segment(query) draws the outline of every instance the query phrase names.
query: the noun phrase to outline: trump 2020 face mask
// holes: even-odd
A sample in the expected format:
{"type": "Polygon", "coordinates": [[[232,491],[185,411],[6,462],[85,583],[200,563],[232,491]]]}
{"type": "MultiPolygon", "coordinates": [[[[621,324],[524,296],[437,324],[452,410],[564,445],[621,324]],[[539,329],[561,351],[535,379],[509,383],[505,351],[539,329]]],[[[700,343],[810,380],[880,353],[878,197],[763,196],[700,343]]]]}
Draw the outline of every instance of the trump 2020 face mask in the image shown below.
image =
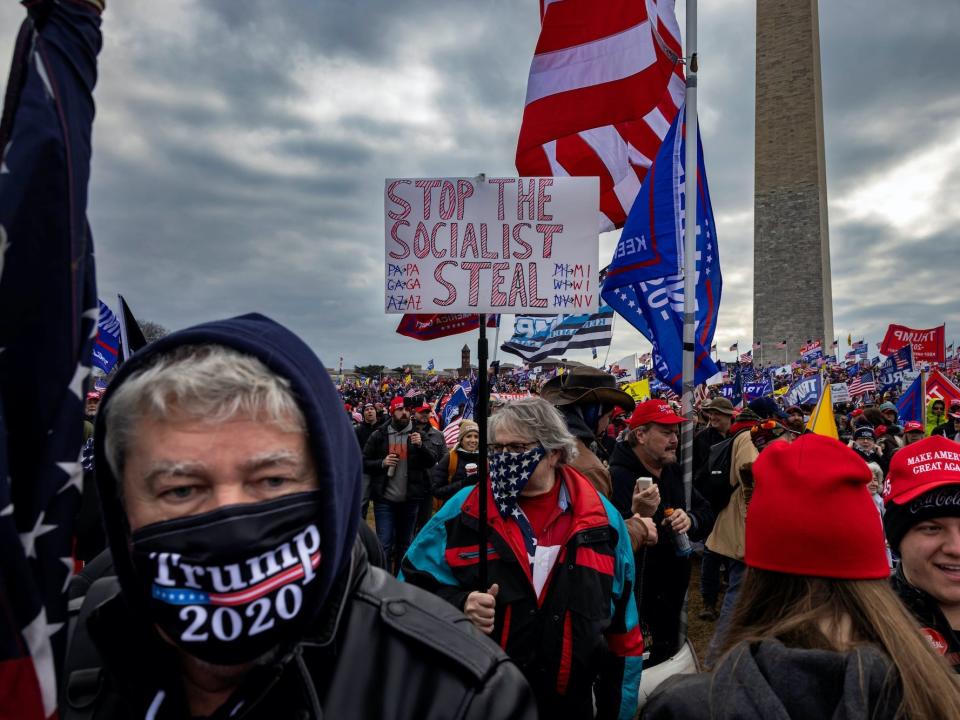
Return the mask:
{"type": "Polygon", "coordinates": [[[265,502],[227,506],[208,513],[160,522],[139,529],[132,534],[132,555],[137,578],[147,597],[151,620],[162,629],[165,635],[190,655],[214,664],[233,665],[250,662],[288,641],[296,639],[317,615],[327,590],[317,578],[321,560],[321,538],[317,522],[319,515],[319,491],[310,491],[265,502]]]}

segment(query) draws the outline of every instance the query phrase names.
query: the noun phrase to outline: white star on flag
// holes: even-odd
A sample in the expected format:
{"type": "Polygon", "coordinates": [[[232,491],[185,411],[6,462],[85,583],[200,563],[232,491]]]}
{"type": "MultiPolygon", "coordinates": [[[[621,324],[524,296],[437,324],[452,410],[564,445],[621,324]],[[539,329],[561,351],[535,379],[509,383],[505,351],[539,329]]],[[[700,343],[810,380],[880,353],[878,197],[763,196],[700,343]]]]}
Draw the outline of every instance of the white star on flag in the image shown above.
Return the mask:
{"type": "Polygon", "coordinates": [[[24,549],[27,558],[36,558],[36,540],[43,535],[56,529],[56,525],[48,525],[43,523],[43,514],[41,513],[38,517],[35,525],[32,531],[20,534],[20,539],[24,549]]]}

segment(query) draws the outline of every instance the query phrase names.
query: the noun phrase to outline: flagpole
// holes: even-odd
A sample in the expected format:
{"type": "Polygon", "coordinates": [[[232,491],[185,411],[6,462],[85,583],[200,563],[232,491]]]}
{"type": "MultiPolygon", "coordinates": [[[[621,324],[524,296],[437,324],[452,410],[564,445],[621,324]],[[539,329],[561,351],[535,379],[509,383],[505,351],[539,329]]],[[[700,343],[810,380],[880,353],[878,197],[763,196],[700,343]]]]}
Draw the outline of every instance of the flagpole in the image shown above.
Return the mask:
{"type": "Polygon", "coordinates": [[[487,554],[488,532],[488,470],[487,455],[488,451],[487,418],[489,403],[489,380],[487,372],[488,350],[486,334],[486,314],[479,313],[478,360],[478,373],[479,377],[478,402],[479,407],[475,409],[475,420],[478,424],[479,436],[479,456],[477,485],[479,490],[479,529],[478,533],[479,547],[478,569],[479,575],[480,591],[485,593],[488,588],[488,558],[487,554]]]}
{"type": "Polygon", "coordinates": [[[682,440],[683,474],[686,508],[691,508],[693,464],[692,451],[695,416],[693,398],[695,366],[696,253],[698,149],[697,84],[698,59],[697,54],[697,0],[686,0],[686,84],[684,109],[686,130],[685,177],[684,201],[685,207],[684,236],[684,313],[682,380],[682,408],[687,420],[683,427],[682,440]]]}

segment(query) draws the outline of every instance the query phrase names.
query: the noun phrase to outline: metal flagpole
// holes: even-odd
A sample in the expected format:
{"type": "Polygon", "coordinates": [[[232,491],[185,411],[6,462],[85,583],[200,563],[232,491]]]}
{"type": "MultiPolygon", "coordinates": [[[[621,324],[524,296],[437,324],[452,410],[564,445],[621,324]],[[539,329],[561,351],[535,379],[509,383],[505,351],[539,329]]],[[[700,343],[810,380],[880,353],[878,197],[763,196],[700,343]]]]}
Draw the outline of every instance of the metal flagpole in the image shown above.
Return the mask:
{"type": "Polygon", "coordinates": [[[478,393],[478,406],[475,410],[475,420],[478,424],[479,436],[478,488],[479,492],[479,559],[479,575],[480,591],[485,593],[489,586],[487,546],[488,540],[488,507],[487,418],[489,403],[489,381],[487,368],[488,352],[486,333],[486,314],[480,313],[479,318],[478,359],[479,388],[478,393]]]}
{"type": "Polygon", "coordinates": [[[686,138],[684,203],[685,207],[684,238],[684,316],[682,379],[682,407],[687,420],[683,427],[682,445],[684,489],[687,509],[691,508],[693,464],[692,451],[695,415],[694,408],[695,334],[696,281],[697,184],[698,166],[698,126],[696,98],[698,61],[697,54],[697,0],[686,0],[686,35],[687,45],[686,60],[685,125],[686,138]]]}

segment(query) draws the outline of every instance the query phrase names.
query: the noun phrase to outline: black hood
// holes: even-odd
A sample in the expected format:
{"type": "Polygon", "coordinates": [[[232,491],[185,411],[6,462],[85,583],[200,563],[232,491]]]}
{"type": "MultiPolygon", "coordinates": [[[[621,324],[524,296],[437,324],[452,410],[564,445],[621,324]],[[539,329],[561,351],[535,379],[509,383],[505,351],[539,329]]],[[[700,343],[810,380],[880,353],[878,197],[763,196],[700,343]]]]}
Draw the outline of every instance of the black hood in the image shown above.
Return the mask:
{"type": "Polygon", "coordinates": [[[327,371],[315,354],[302,340],[281,325],[259,314],[248,315],[202,324],[173,333],[148,345],[124,363],[103,397],[97,417],[95,433],[95,463],[97,484],[109,543],[120,583],[128,602],[138,606],[142,601],[134,575],[129,549],[130,530],[118,493],[118,482],[107,463],[104,448],[106,410],[114,393],[134,372],[147,366],[158,356],[183,346],[218,344],[255,357],[275,373],[289,380],[291,389],[306,420],[309,445],[313,454],[322,502],[319,521],[324,553],[318,576],[323,586],[330,587],[335,577],[348,566],[360,519],[360,498],[362,459],[355,433],[327,371]]]}

